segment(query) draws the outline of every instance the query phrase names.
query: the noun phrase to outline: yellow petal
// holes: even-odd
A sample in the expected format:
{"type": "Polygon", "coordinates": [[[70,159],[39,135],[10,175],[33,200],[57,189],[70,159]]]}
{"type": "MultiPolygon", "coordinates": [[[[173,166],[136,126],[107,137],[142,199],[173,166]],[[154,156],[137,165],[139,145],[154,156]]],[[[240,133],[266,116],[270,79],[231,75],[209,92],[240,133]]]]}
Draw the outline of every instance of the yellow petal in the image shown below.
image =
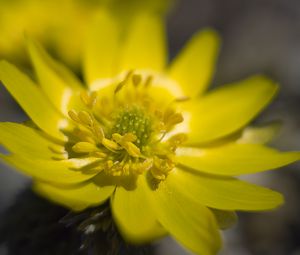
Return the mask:
{"type": "Polygon", "coordinates": [[[220,45],[220,39],[218,35],[215,31],[208,29],[201,31],[195,35],[193,37],[188,43],[184,49],[173,61],[168,72],[170,77],[178,82],[181,86],[186,96],[194,97],[204,92],[211,81],[212,77],[214,73],[215,67],[220,45]]]}
{"type": "Polygon", "coordinates": [[[52,185],[47,183],[36,181],[33,185],[33,190],[37,193],[56,203],[60,204],[74,211],[81,211],[89,207],[98,205],[102,203],[109,198],[109,197],[113,192],[115,188],[114,186],[99,187],[94,183],[92,181],[79,185],[67,187],[59,186],[52,185]]]}
{"type": "Polygon", "coordinates": [[[143,243],[148,242],[161,237],[166,234],[166,231],[162,228],[158,222],[150,202],[145,191],[146,187],[146,183],[143,176],[139,176],[137,186],[134,190],[127,190],[122,187],[117,187],[116,191],[112,198],[112,211],[117,225],[122,235],[127,241],[135,243],[143,243]]]}
{"type": "Polygon", "coordinates": [[[83,64],[85,80],[92,90],[92,85],[95,80],[100,79],[112,77],[116,73],[117,58],[119,55],[119,28],[116,21],[108,11],[102,10],[95,16],[88,33],[84,53],[83,64]]]}
{"type": "Polygon", "coordinates": [[[47,133],[52,136],[59,139],[64,140],[65,138],[59,129],[66,125],[64,121],[63,116],[55,109],[37,86],[25,75],[12,65],[5,61],[0,61],[0,79],[3,84],[30,117],[34,121],[36,125],[47,133]]]}
{"type": "Polygon", "coordinates": [[[278,168],[296,161],[300,159],[300,152],[280,152],[274,149],[258,144],[241,144],[231,143],[227,145],[203,149],[191,148],[179,148],[177,152],[178,153],[177,160],[181,165],[186,166],[200,172],[219,175],[232,176],[253,173],[278,168]]]}
{"type": "Polygon", "coordinates": [[[27,46],[39,83],[46,95],[56,108],[61,111],[65,114],[67,113],[68,105],[72,97],[75,90],[81,90],[80,82],[64,67],[49,56],[43,48],[37,43],[30,39],[27,39],[27,46]]]}
{"type": "Polygon", "coordinates": [[[34,158],[25,157],[18,155],[4,155],[0,154],[0,159],[9,165],[15,168],[25,174],[35,179],[42,181],[63,184],[71,184],[83,182],[93,177],[96,173],[84,173],[79,169],[92,162],[83,159],[63,160],[59,161],[51,160],[46,160],[34,158]]]}
{"type": "Polygon", "coordinates": [[[21,124],[5,122],[0,122],[0,144],[2,145],[13,154],[17,154],[26,157],[36,158],[51,159],[55,157],[59,158],[64,156],[64,151],[63,147],[56,144],[47,139],[41,135],[41,132],[34,129],[21,124]]]}
{"type": "Polygon", "coordinates": [[[215,209],[210,208],[210,209],[214,215],[217,221],[218,225],[220,229],[227,229],[229,228],[236,223],[238,218],[235,212],[233,211],[227,211],[215,209]]]}
{"type": "Polygon", "coordinates": [[[273,122],[269,123],[263,125],[257,126],[246,127],[243,131],[241,137],[235,142],[240,143],[264,144],[269,143],[278,133],[281,127],[281,123],[276,121],[273,122]]]}
{"type": "MultiPolygon", "coordinates": [[[[153,206],[156,211],[159,220],[165,229],[181,244],[196,254],[202,255],[215,255],[220,248],[221,244],[217,223],[213,215],[209,209],[202,205],[193,201],[180,192],[179,192],[167,183],[164,181],[160,183],[158,190],[153,192],[153,206]]],[[[185,185],[184,189],[189,189],[189,187],[185,185]]]]}
{"type": "Polygon", "coordinates": [[[271,100],[277,92],[278,86],[268,79],[262,76],[253,76],[240,82],[225,86],[212,92],[201,98],[187,102],[183,106],[190,116],[189,125],[189,143],[205,143],[225,136],[241,128],[252,120],[271,100]]]}
{"type": "Polygon", "coordinates": [[[208,207],[223,210],[235,211],[237,210],[256,211],[274,209],[283,203],[283,199],[282,195],[274,191],[232,178],[225,178],[214,176],[197,174],[179,169],[174,169],[170,173],[165,181],[166,183],[179,193],[182,193],[191,199],[208,207]]]}
{"type": "Polygon", "coordinates": [[[149,69],[158,71],[162,71],[166,64],[166,44],[165,33],[163,23],[160,16],[148,13],[144,13],[139,15],[134,19],[132,21],[132,25],[129,29],[128,33],[128,37],[124,43],[122,59],[121,60],[121,66],[120,64],[121,71],[135,69],[149,69]]]}

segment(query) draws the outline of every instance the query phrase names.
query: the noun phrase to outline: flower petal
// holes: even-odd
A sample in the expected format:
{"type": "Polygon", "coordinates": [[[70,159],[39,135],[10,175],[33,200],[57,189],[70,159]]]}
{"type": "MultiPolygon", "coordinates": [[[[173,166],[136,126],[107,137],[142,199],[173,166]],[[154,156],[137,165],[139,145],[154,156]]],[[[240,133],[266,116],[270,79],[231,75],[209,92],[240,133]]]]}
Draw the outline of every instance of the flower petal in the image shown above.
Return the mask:
{"type": "Polygon", "coordinates": [[[42,181],[55,183],[62,184],[71,184],[83,182],[93,177],[96,173],[84,173],[79,169],[85,166],[92,162],[83,159],[71,160],[59,160],[61,161],[39,159],[32,157],[32,158],[14,155],[4,155],[0,154],[0,159],[9,165],[19,170],[26,175],[38,180],[42,181]]]}
{"type": "Polygon", "coordinates": [[[234,225],[237,222],[238,218],[235,212],[233,211],[227,211],[215,209],[210,208],[210,209],[214,215],[217,221],[218,225],[220,229],[227,229],[234,225]]]}
{"type": "Polygon", "coordinates": [[[0,144],[4,146],[8,150],[12,153],[15,154],[21,155],[25,157],[34,158],[52,159],[55,157],[62,157],[64,152],[64,148],[54,143],[42,136],[40,131],[34,129],[21,124],[6,122],[0,122],[0,144]]]}
{"type": "Polygon", "coordinates": [[[194,97],[204,92],[211,81],[212,77],[214,73],[215,67],[220,45],[220,39],[218,35],[215,31],[208,29],[201,31],[195,35],[193,37],[188,43],[184,50],[179,54],[171,64],[170,68],[168,72],[170,77],[177,81],[182,87],[184,91],[186,96],[194,97]]]}
{"type": "Polygon", "coordinates": [[[74,211],[81,211],[89,207],[98,205],[102,203],[109,198],[109,197],[113,192],[115,188],[114,186],[99,187],[91,181],[80,185],[68,187],[64,187],[56,186],[46,183],[37,181],[38,182],[34,182],[33,187],[34,191],[43,196],[56,203],[60,204],[69,208],[74,211]]]}
{"type": "Polygon", "coordinates": [[[278,133],[281,127],[281,123],[277,121],[273,122],[258,126],[254,126],[246,127],[243,131],[240,138],[235,142],[240,143],[264,144],[269,143],[278,133]]]}
{"type": "Polygon", "coordinates": [[[84,74],[87,85],[91,87],[94,81],[98,79],[108,78],[113,76],[117,70],[116,69],[117,62],[116,62],[119,52],[119,28],[116,21],[108,11],[102,10],[95,16],[88,33],[85,48],[83,62],[84,74]]]}
{"type": "Polygon", "coordinates": [[[178,156],[176,158],[181,165],[191,168],[194,170],[211,174],[230,176],[253,173],[278,168],[296,161],[300,159],[300,152],[280,152],[274,149],[258,144],[243,144],[229,143],[229,144],[222,146],[201,149],[193,148],[179,148],[177,151],[178,156]]]}
{"type": "Polygon", "coordinates": [[[187,118],[189,122],[189,142],[194,144],[205,143],[225,136],[241,128],[253,119],[271,100],[277,92],[278,86],[268,79],[262,76],[253,76],[240,82],[225,86],[212,92],[201,98],[187,102],[183,107],[190,116],[190,120],[187,118]]]}
{"type": "MultiPolygon", "coordinates": [[[[170,186],[168,182],[161,182],[158,189],[153,192],[153,207],[155,208],[159,220],[165,229],[181,244],[193,252],[197,254],[213,255],[217,253],[221,246],[221,242],[217,224],[212,212],[204,206],[191,200],[182,193],[170,186]]],[[[186,185],[185,189],[188,189],[186,185]]]]}
{"type": "Polygon", "coordinates": [[[148,242],[161,237],[167,233],[159,224],[156,217],[145,190],[146,188],[146,183],[143,176],[138,179],[137,187],[133,190],[127,190],[121,186],[117,188],[111,202],[112,202],[112,211],[117,225],[122,235],[127,241],[135,243],[143,243],[148,242]]]}
{"type": "Polygon", "coordinates": [[[61,140],[65,140],[65,136],[58,130],[67,124],[64,121],[63,116],[59,114],[40,90],[29,78],[12,65],[5,61],[0,61],[0,79],[4,85],[7,89],[36,124],[38,126],[47,133],[52,136],[61,140]]]}
{"type": "Polygon", "coordinates": [[[199,174],[178,169],[174,169],[168,176],[165,182],[171,187],[179,193],[182,193],[191,199],[208,207],[223,210],[235,211],[237,210],[256,211],[273,209],[279,206],[283,203],[283,198],[281,194],[271,190],[232,178],[223,178],[210,175],[199,174]]]}
{"type": "Polygon", "coordinates": [[[27,46],[31,59],[33,65],[40,85],[48,98],[54,105],[57,109],[65,114],[67,114],[68,107],[67,107],[70,101],[75,90],[79,91],[83,88],[80,83],[72,74],[69,70],[60,64],[50,57],[44,49],[37,43],[30,39],[27,39],[27,46]]]}
{"type": "Polygon", "coordinates": [[[163,22],[160,16],[148,13],[144,13],[139,15],[132,21],[132,25],[129,29],[128,33],[128,37],[124,44],[123,53],[120,67],[121,71],[135,69],[149,69],[158,71],[162,71],[166,64],[167,59],[166,48],[166,44],[165,33],[164,29],[163,22]]]}

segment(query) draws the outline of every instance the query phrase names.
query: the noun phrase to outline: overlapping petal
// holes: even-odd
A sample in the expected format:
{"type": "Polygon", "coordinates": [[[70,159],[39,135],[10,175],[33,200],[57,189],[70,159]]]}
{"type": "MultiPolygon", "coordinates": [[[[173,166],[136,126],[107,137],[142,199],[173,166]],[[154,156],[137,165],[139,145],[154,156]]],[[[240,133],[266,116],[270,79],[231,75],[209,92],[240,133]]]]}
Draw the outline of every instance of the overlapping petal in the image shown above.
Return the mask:
{"type": "MultiPolygon", "coordinates": [[[[159,220],[169,233],[184,246],[197,254],[214,255],[220,248],[221,242],[216,221],[211,211],[206,207],[192,200],[183,193],[175,189],[166,182],[161,182],[158,189],[153,194],[153,206],[156,211],[159,220]]],[[[190,189],[185,186],[184,189],[190,189]]]]}
{"type": "Polygon", "coordinates": [[[24,157],[35,158],[46,159],[50,160],[54,158],[64,158],[64,147],[54,143],[44,137],[40,131],[34,129],[21,124],[6,122],[0,122],[0,144],[2,145],[13,154],[21,155],[24,157]]]}
{"type": "Polygon", "coordinates": [[[268,123],[258,126],[250,126],[245,128],[242,133],[240,138],[235,142],[239,143],[243,143],[248,144],[246,143],[257,144],[264,144],[268,143],[277,135],[280,130],[281,126],[281,123],[277,121],[273,121],[273,122],[268,123]]]}
{"type": "Polygon", "coordinates": [[[217,209],[233,211],[238,210],[256,211],[274,209],[283,203],[283,198],[281,194],[266,188],[261,187],[229,177],[220,177],[196,173],[179,169],[174,169],[169,175],[165,182],[169,186],[179,194],[182,193],[191,199],[208,207],[217,209]]]}
{"type": "Polygon", "coordinates": [[[188,43],[179,55],[173,61],[168,71],[169,76],[180,84],[186,96],[195,97],[203,93],[206,89],[211,81],[215,68],[216,60],[218,55],[220,44],[220,39],[218,35],[215,31],[208,29],[201,31],[193,36],[193,37],[188,43]]]}
{"type": "Polygon", "coordinates": [[[258,144],[248,144],[230,143],[222,146],[210,147],[201,149],[197,148],[178,148],[176,159],[182,165],[193,169],[197,171],[212,174],[228,176],[233,176],[258,172],[278,168],[288,164],[290,164],[300,159],[300,152],[280,152],[274,149],[258,144]]]}
{"type": "Polygon", "coordinates": [[[214,215],[217,221],[217,223],[220,229],[226,229],[230,227],[236,223],[238,219],[238,218],[235,212],[233,211],[229,211],[214,209],[210,208],[210,209],[214,215]]]}
{"type": "Polygon", "coordinates": [[[48,99],[36,85],[25,75],[12,65],[5,61],[0,61],[0,79],[3,84],[21,106],[24,110],[39,127],[44,131],[50,135],[61,140],[65,140],[64,135],[58,130],[66,125],[62,115],[54,108],[48,99]]]}
{"type": "Polygon", "coordinates": [[[122,187],[117,187],[116,191],[112,198],[112,211],[115,219],[120,231],[123,235],[129,242],[138,243],[142,243],[150,241],[161,237],[167,233],[160,225],[157,220],[155,213],[151,204],[149,200],[148,195],[146,190],[146,183],[143,176],[138,179],[137,187],[133,190],[127,190],[122,187]]]}
{"type": "Polygon", "coordinates": [[[83,182],[92,178],[96,174],[88,171],[85,173],[79,169],[82,168],[92,163],[92,160],[84,159],[58,160],[49,160],[39,159],[32,157],[27,157],[18,155],[4,155],[0,154],[0,159],[12,167],[16,168],[26,175],[41,181],[62,184],[71,184],[83,182]]]}
{"type": "Polygon", "coordinates": [[[99,79],[103,79],[112,77],[116,74],[118,61],[117,60],[119,55],[120,49],[120,41],[119,39],[120,33],[118,25],[116,21],[109,12],[103,10],[95,15],[94,20],[91,24],[87,37],[85,51],[84,50],[83,66],[85,79],[88,86],[93,90],[93,82],[99,79]]]}
{"type": "Polygon", "coordinates": [[[43,182],[37,181],[33,184],[33,188],[37,193],[42,195],[50,200],[54,202],[62,205],[75,211],[81,211],[89,207],[98,205],[102,203],[109,198],[109,197],[113,192],[115,188],[114,186],[110,186],[100,187],[92,182],[85,183],[75,186],[65,187],[57,186],[43,182]]]}
{"type": "Polygon", "coordinates": [[[184,104],[183,107],[186,112],[186,120],[189,121],[189,130],[187,130],[189,137],[189,143],[197,144],[204,143],[223,137],[241,128],[247,124],[267,105],[277,92],[278,87],[274,82],[262,76],[252,76],[252,77],[230,85],[226,85],[196,100],[192,100],[184,104]]]}
{"type": "Polygon", "coordinates": [[[135,69],[148,69],[158,71],[162,71],[166,64],[167,59],[166,46],[166,42],[163,22],[161,17],[153,14],[147,13],[140,13],[136,18],[132,20],[132,26],[129,28],[127,37],[124,43],[120,66],[120,71],[135,69]]]}
{"type": "Polygon", "coordinates": [[[31,59],[33,65],[38,78],[39,84],[45,93],[48,98],[58,110],[67,115],[68,105],[74,93],[79,91],[84,88],[74,75],[65,67],[62,64],[58,63],[47,54],[45,50],[36,42],[28,38],[27,41],[27,46],[31,59]]]}

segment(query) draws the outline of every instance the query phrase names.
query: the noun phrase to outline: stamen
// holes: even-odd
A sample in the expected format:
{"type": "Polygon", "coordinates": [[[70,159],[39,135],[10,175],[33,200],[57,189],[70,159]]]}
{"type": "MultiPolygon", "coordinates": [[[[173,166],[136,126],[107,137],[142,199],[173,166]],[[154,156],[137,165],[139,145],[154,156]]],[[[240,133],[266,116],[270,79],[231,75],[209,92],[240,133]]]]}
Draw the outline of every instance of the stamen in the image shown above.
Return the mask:
{"type": "Polygon", "coordinates": [[[133,134],[132,133],[128,133],[123,136],[117,133],[114,133],[112,136],[113,139],[123,148],[127,151],[130,156],[135,157],[137,158],[141,156],[141,154],[140,150],[137,146],[132,143],[133,142],[135,141],[137,137],[133,134]]]}
{"type": "Polygon", "coordinates": [[[89,125],[87,126],[92,126],[93,122],[93,117],[88,112],[84,111],[81,111],[78,113],[78,117],[82,124],[89,125]]]}
{"type": "Polygon", "coordinates": [[[94,136],[93,138],[93,133],[91,131],[87,130],[82,130],[78,128],[73,131],[73,134],[77,137],[82,141],[88,142],[91,143],[95,143],[94,136]]]}
{"type": "Polygon", "coordinates": [[[153,80],[153,75],[152,77],[151,75],[147,77],[144,85],[145,87],[146,88],[147,88],[152,84],[153,80]]]}
{"type": "Polygon", "coordinates": [[[97,97],[97,92],[94,91],[89,94],[88,92],[84,91],[80,93],[80,97],[82,101],[87,107],[91,108],[95,105],[97,97]]]}
{"type": "Polygon", "coordinates": [[[93,130],[95,134],[98,141],[98,142],[102,143],[102,142],[105,137],[104,132],[101,126],[96,123],[94,123],[93,128],[93,130]]]}
{"type": "Polygon", "coordinates": [[[140,84],[142,79],[141,75],[135,74],[132,76],[132,81],[134,86],[136,87],[140,84]]]}
{"type": "Polygon", "coordinates": [[[114,94],[117,94],[126,84],[129,80],[133,73],[133,70],[130,70],[125,77],[124,80],[119,83],[116,88],[114,92],[114,94]]]}
{"type": "Polygon", "coordinates": [[[87,153],[94,152],[98,150],[97,146],[94,146],[96,145],[91,143],[85,142],[79,142],[75,144],[72,148],[73,151],[77,153],[87,153]]]}
{"type": "Polygon", "coordinates": [[[79,116],[78,118],[78,114],[75,110],[71,110],[67,112],[69,113],[68,114],[70,118],[74,121],[79,123],[80,121],[79,116]]]}
{"type": "Polygon", "coordinates": [[[121,149],[121,148],[118,144],[113,141],[106,138],[103,138],[102,141],[103,146],[104,146],[109,150],[113,152],[117,152],[116,151],[121,149]]]}
{"type": "Polygon", "coordinates": [[[144,76],[135,73],[131,70],[125,75],[124,79],[119,82],[113,91],[109,94],[105,91],[101,95],[96,92],[84,92],[80,94],[81,100],[85,106],[81,111],[71,110],[68,113],[71,119],[77,124],[70,137],[68,145],[65,149],[70,157],[77,156],[75,153],[82,153],[81,157],[92,157],[98,159],[97,164],[95,164],[89,169],[83,171],[93,171],[97,173],[104,171],[110,176],[141,175],[148,170],[156,180],[160,181],[164,180],[175,166],[174,159],[176,150],[186,139],[186,135],[181,133],[165,139],[166,135],[179,123],[183,121],[183,115],[175,110],[175,102],[189,101],[189,97],[181,97],[176,99],[166,106],[160,107],[155,104],[155,98],[149,97],[147,88],[152,85],[154,78],[152,75],[144,76]],[[122,90],[122,94],[118,92],[122,90]]]}
{"type": "Polygon", "coordinates": [[[186,96],[181,97],[177,98],[174,100],[177,102],[184,102],[190,100],[190,97],[186,96]]]}

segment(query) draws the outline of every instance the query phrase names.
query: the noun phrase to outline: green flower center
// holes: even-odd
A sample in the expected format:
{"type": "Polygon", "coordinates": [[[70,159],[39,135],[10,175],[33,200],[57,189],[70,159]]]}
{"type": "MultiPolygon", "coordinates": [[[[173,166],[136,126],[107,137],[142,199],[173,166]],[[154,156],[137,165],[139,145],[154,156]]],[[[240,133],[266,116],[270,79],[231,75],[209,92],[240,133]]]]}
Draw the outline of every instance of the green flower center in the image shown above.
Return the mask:
{"type": "Polygon", "coordinates": [[[128,108],[121,110],[115,119],[115,122],[112,128],[112,133],[118,133],[124,136],[126,133],[130,133],[134,134],[137,138],[135,144],[140,148],[147,145],[153,132],[153,128],[152,121],[151,117],[147,116],[145,112],[140,108],[136,106],[128,108]]]}

